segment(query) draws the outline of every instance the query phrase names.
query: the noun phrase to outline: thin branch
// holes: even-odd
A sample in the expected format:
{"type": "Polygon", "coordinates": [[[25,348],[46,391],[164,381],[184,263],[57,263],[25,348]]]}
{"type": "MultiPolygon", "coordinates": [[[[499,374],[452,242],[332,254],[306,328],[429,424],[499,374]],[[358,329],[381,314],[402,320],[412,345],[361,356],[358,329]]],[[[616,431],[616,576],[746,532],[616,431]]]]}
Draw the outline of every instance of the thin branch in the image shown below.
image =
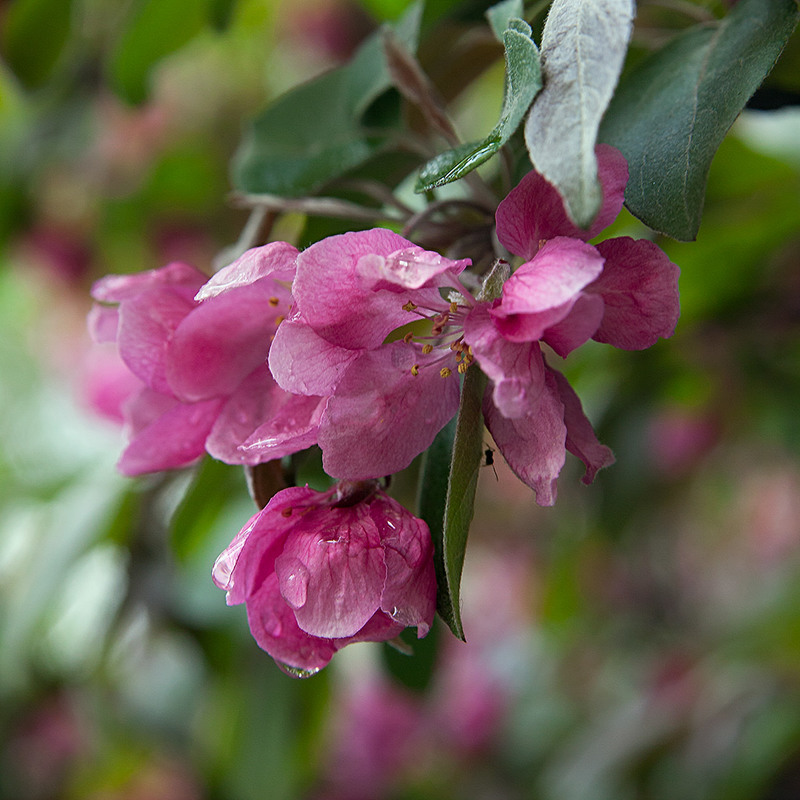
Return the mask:
{"type": "Polygon", "coordinates": [[[261,208],[278,213],[295,212],[313,216],[348,219],[366,222],[385,220],[403,222],[406,217],[392,214],[383,209],[375,209],[333,197],[312,197],[290,198],[267,194],[234,193],[230,197],[231,202],[235,207],[250,208],[261,208]]]}

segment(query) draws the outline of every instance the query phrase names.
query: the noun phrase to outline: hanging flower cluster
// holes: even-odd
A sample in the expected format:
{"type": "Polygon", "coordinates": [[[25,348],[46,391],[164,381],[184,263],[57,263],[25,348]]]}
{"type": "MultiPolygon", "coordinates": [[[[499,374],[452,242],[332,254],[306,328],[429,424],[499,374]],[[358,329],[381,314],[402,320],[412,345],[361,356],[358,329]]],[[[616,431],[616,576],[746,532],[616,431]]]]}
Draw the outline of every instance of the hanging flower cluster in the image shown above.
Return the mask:
{"type": "Polygon", "coordinates": [[[98,341],[116,341],[120,357],[142,385],[123,408],[129,441],[118,466],[128,475],[183,466],[207,453],[227,463],[253,465],[319,445],[326,473],[341,483],[322,496],[305,487],[283,490],[247,524],[216,563],[213,577],[232,603],[246,602],[252,635],[276,660],[296,670],[317,671],[341,647],[352,641],[393,639],[407,625],[424,635],[432,621],[435,589],[428,527],[379,490],[376,480],[405,469],[459,410],[461,375],[480,368],[488,379],[483,405],[484,420],[498,448],[518,477],[533,489],[541,506],[555,503],[557,479],[568,449],[585,463],[587,484],[614,456],[599,442],[566,378],[545,361],[547,347],[563,358],[590,338],[626,349],[642,349],[673,332],[678,316],[677,268],[655,244],[625,237],[587,244],[620,213],[628,168],[618,151],[603,145],[596,148],[604,204],[591,230],[581,231],[568,219],[559,193],[536,172],[530,172],[497,208],[496,226],[498,241],[523,261],[494,298],[470,291],[462,278],[471,261],[447,259],[383,228],[327,237],[301,252],[282,241],[251,250],[209,280],[182,263],[134,276],[109,276],[95,284],[91,327],[98,341]]]}

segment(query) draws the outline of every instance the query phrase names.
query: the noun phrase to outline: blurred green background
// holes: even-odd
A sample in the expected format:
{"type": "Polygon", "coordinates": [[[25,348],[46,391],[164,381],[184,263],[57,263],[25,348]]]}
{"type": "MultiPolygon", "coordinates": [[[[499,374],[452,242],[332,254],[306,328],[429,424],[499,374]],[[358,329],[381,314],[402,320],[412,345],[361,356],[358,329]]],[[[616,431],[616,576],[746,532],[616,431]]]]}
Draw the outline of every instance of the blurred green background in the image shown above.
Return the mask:
{"type": "MultiPolygon", "coordinates": [[[[250,638],[243,607],[229,608],[209,577],[214,559],[254,510],[240,469],[209,461],[180,473],[125,481],[113,470],[123,439],[118,425],[96,413],[114,393],[114,373],[84,332],[91,282],[106,273],[152,269],[179,258],[210,272],[218,253],[238,240],[248,216],[228,203],[230,161],[247,121],[280,92],[346,59],[363,36],[402,10],[404,2],[221,0],[18,0],[0,5],[0,665],[0,799],[5,800],[251,800],[293,798],[358,800],[442,798],[576,800],[793,800],[800,797],[800,110],[745,111],[713,161],[701,234],[693,244],[657,240],[681,269],[682,316],[675,337],[639,354],[589,343],[564,364],[602,440],[616,452],[617,463],[584,488],[574,462],[564,470],[555,508],[541,510],[500,460],[482,470],[464,586],[465,645],[439,626],[410,659],[380,645],[350,646],[315,678],[300,682],[284,676],[250,638]]],[[[472,136],[491,129],[502,89],[502,72],[493,67],[454,104],[456,120],[472,136]]],[[[642,3],[641,48],[655,37],[664,3],[642,3]]],[[[797,82],[797,32],[775,74],[797,82]]],[[[609,234],[649,235],[643,225],[624,213],[609,234]]],[[[416,465],[393,488],[410,504],[416,465]]],[[[279,224],[296,233],[304,221],[293,217],[279,224]]]]}

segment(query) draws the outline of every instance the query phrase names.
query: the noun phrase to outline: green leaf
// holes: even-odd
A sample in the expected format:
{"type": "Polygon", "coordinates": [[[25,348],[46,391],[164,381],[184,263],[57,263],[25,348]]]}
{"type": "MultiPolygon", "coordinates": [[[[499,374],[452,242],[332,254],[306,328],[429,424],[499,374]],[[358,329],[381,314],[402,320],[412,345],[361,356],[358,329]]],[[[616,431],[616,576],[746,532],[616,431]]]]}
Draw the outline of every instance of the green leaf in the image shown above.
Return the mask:
{"type": "Polygon", "coordinates": [[[502,43],[504,39],[504,32],[508,29],[511,18],[523,18],[524,6],[522,0],[504,0],[489,8],[486,12],[486,16],[489,22],[491,28],[496,38],[502,43]]]}
{"type": "MultiPolygon", "coordinates": [[[[363,44],[349,63],[300,86],[284,95],[264,111],[252,124],[234,158],[233,181],[236,188],[244,192],[299,196],[311,194],[329,181],[362,164],[386,147],[391,132],[386,125],[371,125],[365,115],[369,107],[392,85],[381,40],[381,32],[377,31],[363,44]]],[[[415,4],[395,29],[396,35],[411,51],[415,51],[421,8],[415,4]]]]}
{"type": "Polygon", "coordinates": [[[485,139],[476,143],[465,144],[440,154],[422,167],[415,189],[416,192],[424,192],[458,179],[469,173],[492,156],[509,140],[521,123],[533,99],[541,87],[541,74],[538,49],[532,40],[530,27],[522,19],[512,18],[506,21],[507,26],[503,34],[506,65],[506,78],[503,104],[498,123],[485,139]]]}
{"type": "Polygon", "coordinates": [[[444,517],[441,555],[443,563],[438,570],[444,572],[444,581],[438,585],[437,609],[454,634],[461,640],[465,640],[460,610],[460,584],[469,529],[474,513],[474,500],[483,450],[483,431],[482,402],[487,376],[474,364],[465,372],[453,446],[453,453],[447,491],[444,517]]]}
{"type": "Polygon", "coordinates": [[[203,29],[209,19],[209,0],[201,0],[187,3],[183,0],[139,0],[128,26],[112,55],[110,66],[111,81],[115,90],[126,101],[134,104],[141,103],[147,98],[151,71],[158,61],[177,50],[203,29]]]}
{"type": "Polygon", "coordinates": [[[577,225],[587,229],[599,210],[602,200],[594,151],[599,125],[617,83],[627,50],[634,12],[633,0],[553,0],[542,34],[542,56],[544,88],[534,104],[525,125],[525,137],[532,164],[561,192],[568,212],[577,225]]]}
{"type": "Polygon", "coordinates": [[[456,416],[439,432],[426,452],[424,464],[420,477],[418,514],[429,526],[434,546],[434,560],[438,587],[437,606],[439,613],[452,629],[453,612],[449,594],[446,589],[447,581],[444,565],[443,540],[445,507],[456,426],[456,416]]]}
{"type": "Polygon", "coordinates": [[[49,78],[60,56],[69,35],[72,12],[72,0],[19,0],[4,11],[4,23],[2,31],[2,55],[22,84],[28,88],[38,88],[49,78]]]}
{"type": "Polygon", "coordinates": [[[619,148],[629,161],[630,176],[625,201],[631,212],[651,227],[682,241],[694,240],[699,228],[709,167],[717,148],[744,105],[773,66],[797,22],[800,11],[795,0],[740,0],[727,16],[714,24],[695,27],[680,35],[640,65],[622,81],[604,121],[599,138],[619,148]]]}
{"type": "MultiPolygon", "coordinates": [[[[474,511],[474,500],[483,452],[484,426],[482,412],[482,404],[487,378],[474,362],[464,374],[459,412],[455,421],[451,421],[438,435],[429,449],[421,478],[420,513],[431,529],[435,551],[434,555],[437,579],[437,610],[456,637],[465,640],[460,612],[460,584],[468,534],[474,511]]],[[[498,262],[486,278],[478,300],[491,300],[499,297],[505,280],[509,277],[510,269],[504,262],[498,262]]]]}

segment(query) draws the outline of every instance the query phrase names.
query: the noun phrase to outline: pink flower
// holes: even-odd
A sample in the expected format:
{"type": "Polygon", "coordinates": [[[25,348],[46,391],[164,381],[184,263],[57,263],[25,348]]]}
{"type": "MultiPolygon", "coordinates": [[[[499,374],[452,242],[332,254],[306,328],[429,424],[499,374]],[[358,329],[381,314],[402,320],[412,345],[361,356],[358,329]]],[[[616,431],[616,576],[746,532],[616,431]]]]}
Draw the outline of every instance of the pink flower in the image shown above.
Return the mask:
{"type": "Polygon", "coordinates": [[[94,299],[112,305],[96,305],[90,315],[90,327],[96,341],[114,341],[125,365],[139,382],[139,389],[122,408],[129,440],[118,466],[127,475],[185,466],[206,452],[226,462],[252,464],[291,453],[314,444],[323,399],[319,397],[295,397],[276,386],[265,362],[278,323],[288,312],[292,300],[288,287],[293,278],[296,249],[282,242],[251,250],[209,280],[193,267],[177,262],[158,270],[125,276],[107,276],[93,286],[94,299]],[[239,445],[255,432],[259,433],[260,446],[244,449],[239,445]]]}
{"type": "Polygon", "coordinates": [[[459,398],[457,352],[449,348],[459,337],[448,332],[463,313],[456,303],[443,299],[439,288],[460,287],[457,276],[469,261],[453,261],[422,249],[389,230],[377,229],[326,238],[299,254],[293,290],[296,305],[291,316],[279,327],[268,361],[276,381],[285,390],[299,394],[330,397],[320,419],[319,438],[325,472],[337,478],[352,480],[377,478],[401,470],[430,445],[436,434],[457,411],[459,398]]]}
{"type": "Polygon", "coordinates": [[[217,586],[227,591],[228,605],[246,603],[250,629],[258,644],[285,668],[304,674],[314,673],[326,665],[338,649],[357,641],[385,641],[396,637],[407,626],[416,626],[419,638],[427,634],[434,616],[436,589],[431,538],[427,526],[379,489],[375,481],[340,485],[323,494],[306,487],[287,488],[275,495],[263,510],[255,514],[216,561],[212,575],[217,586]]]}
{"type": "Polygon", "coordinates": [[[585,461],[584,482],[591,482],[599,469],[613,462],[612,452],[598,442],[579,400],[565,378],[545,363],[539,342],[544,342],[563,358],[590,338],[626,349],[644,349],[673,332],[679,314],[676,267],[654,243],[621,237],[592,246],[585,242],[611,223],[620,211],[628,168],[620,152],[603,144],[596,149],[604,200],[599,215],[588,232],[578,229],[569,219],[558,191],[536,172],[531,171],[497,208],[497,237],[510,251],[527,259],[504,284],[501,298],[490,307],[477,308],[467,318],[464,338],[491,382],[484,403],[485,421],[496,443],[515,473],[536,491],[539,504],[550,505],[555,501],[556,479],[564,460],[565,448],[585,461]]]}

